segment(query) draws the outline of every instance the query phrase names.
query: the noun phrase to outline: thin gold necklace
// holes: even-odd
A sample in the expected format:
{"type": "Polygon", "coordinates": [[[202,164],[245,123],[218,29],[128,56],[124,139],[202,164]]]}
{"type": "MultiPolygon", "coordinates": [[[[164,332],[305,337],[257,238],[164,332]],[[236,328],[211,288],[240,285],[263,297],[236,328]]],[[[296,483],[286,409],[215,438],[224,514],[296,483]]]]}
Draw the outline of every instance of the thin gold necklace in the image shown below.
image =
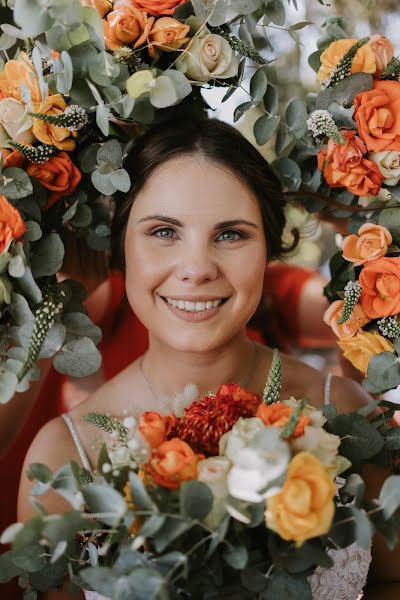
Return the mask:
{"type": "MultiPolygon", "coordinates": [[[[253,378],[255,373],[258,361],[259,347],[254,341],[252,341],[253,351],[253,358],[251,362],[245,378],[243,379],[242,383],[238,383],[242,388],[247,389],[253,378]]],[[[139,367],[144,380],[148,388],[152,395],[157,401],[162,402],[165,398],[159,396],[155,391],[150,381],[146,375],[143,368],[144,355],[141,356],[139,363],[139,367]]],[[[214,395],[212,391],[208,391],[208,395],[214,395]]]]}

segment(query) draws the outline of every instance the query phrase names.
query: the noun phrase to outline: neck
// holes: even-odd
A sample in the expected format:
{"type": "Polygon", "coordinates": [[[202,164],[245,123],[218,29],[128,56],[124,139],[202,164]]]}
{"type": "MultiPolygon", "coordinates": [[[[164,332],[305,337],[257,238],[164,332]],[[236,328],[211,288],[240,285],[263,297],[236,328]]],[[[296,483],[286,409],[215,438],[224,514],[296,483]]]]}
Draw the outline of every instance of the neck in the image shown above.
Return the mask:
{"type": "Polygon", "coordinates": [[[251,386],[251,371],[253,367],[255,358],[254,344],[243,333],[223,346],[210,351],[200,352],[191,352],[175,350],[162,344],[159,340],[150,338],[149,348],[143,359],[143,369],[154,393],[159,397],[172,397],[183,390],[188,383],[192,383],[196,385],[202,397],[210,391],[216,392],[219,386],[224,383],[234,383],[251,386]]]}

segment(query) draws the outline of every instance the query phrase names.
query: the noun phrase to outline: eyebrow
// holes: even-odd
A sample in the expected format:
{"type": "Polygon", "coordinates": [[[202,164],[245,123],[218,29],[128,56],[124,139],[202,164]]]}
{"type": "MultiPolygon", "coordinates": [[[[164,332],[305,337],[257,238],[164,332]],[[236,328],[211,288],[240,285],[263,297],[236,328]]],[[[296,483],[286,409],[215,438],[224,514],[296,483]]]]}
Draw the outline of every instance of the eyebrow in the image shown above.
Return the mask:
{"type": "MultiPolygon", "coordinates": [[[[255,229],[259,229],[256,223],[249,221],[245,219],[234,219],[217,223],[214,227],[215,230],[219,230],[240,225],[244,225],[249,226],[255,229]]],[[[155,220],[164,222],[179,227],[183,227],[183,224],[178,220],[174,218],[163,215],[158,214],[154,214],[143,218],[138,221],[138,223],[150,222],[155,220]]]]}

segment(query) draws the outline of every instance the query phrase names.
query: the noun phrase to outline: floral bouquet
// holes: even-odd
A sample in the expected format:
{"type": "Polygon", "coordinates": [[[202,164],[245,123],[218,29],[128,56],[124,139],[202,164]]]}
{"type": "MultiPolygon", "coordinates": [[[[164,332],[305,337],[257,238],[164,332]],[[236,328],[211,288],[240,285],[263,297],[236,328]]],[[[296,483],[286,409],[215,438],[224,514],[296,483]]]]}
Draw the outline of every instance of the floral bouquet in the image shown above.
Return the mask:
{"type": "Polygon", "coordinates": [[[379,219],[379,209],[393,206],[398,202],[400,173],[400,123],[397,105],[400,94],[400,61],[394,54],[392,43],[383,35],[376,34],[362,39],[347,37],[342,19],[335,18],[327,20],[324,37],[318,41],[319,49],[309,57],[309,63],[316,71],[322,90],[317,94],[310,94],[304,102],[297,98],[289,104],[277,135],[276,150],[279,157],[274,166],[279,177],[289,191],[301,196],[310,212],[325,211],[338,218],[348,218],[351,232],[355,233],[364,222],[379,219]]]}
{"type": "Polygon", "coordinates": [[[331,260],[332,279],[326,289],[327,298],[332,302],[325,315],[325,321],[339,338],[338,343],[345,357],[362,373],[366,376],[362,384],[370,393],[377,394],[397,387],[400,383],[399,354],[400,321],[398,321],[400,312],[400,250],[397,245],[400,241],[395,223],[390,227],[372,223],[366,223],[361,226],[356,234],[352,234],[344,238],[342,249],[331,260]]]}
{"type": "Polygon", "coordinates": [[[77,377],[91,374],[99,368],[101,357],[96,347],[101,337],[101,330],[92,324],[83,306],[85,291],[73,280],[58,281],[57,275],[65,265],[64,231],[85,240],[90,248],[104,252],[109,249],[110,207],[106,200],[116,192],[127,192],[131,186],[129,176],[123,167],[123,162],[135,135],[148,125],[169,117],[173,113],[206,117],[208,106],[202,92],[214,86],[227,88],[222,102],[241,86],[246,62],[254,69],[250,82],[249,101],[238,106],[237,117],[257,104],[265,112],[253,127],[259,144],[271,136],[279,121],[277,114],[277,92],[267,81],[267,62],[260,53],[267,44],[257,33],[262,27],[264,34],[269,24],[282,25],[285,19],[284,1],[267,2],[260,0],[161,0],[51,0],[16,0],[1,10],[6,22],[1,25],[0,50],[0,404],[9,401],[16,391],[27,390],[30,380],[38,377],[37,360],[52,357],[54,367],[60,372],[77,377]]]}
{"type": "Polygon", "coordinates": [[[384,482],[379,499],[367,501],[364,496],[364,484],[359,472],[364,463],[391,453],[390,442],[399,438],[399,427],[388,427],[389,414],[371,422],[361,414],[337,415],[333,406],[326,407],[325,415],[302,400],[279,400],[281,360],[276,352],[262,399],[234,384],[222,385],[216,394],[187,403],[185,393],[177,397],[172,415],[164,416],[152,411],[120,421],[107,415],[91,413],[85,419],[111,434],[111,444],[102,447],[95,472],[91,474],[72,462],[53,473],[44,464],[31,464],[28,476],[37,483],[32,487],[32,500],[39,515],[25,524],[15,523],[2,534],[2,543],[12,542],[12,549],[0,556],[0,582],[18,576],[27,598],[61,584],[69,576],[72,588],[92,589],[110,598],[179,598],[208,599],[311,598],[314,571],[332,566],[333,549],[343,548],[355,542],[369,550],[373,530],[382,530],[390,546],[396,545],[400,502],[400,476],[392,475],[384,482]],[[48,516],[37,498],[51,488],[71,504],[71,512],[48,516]]]}

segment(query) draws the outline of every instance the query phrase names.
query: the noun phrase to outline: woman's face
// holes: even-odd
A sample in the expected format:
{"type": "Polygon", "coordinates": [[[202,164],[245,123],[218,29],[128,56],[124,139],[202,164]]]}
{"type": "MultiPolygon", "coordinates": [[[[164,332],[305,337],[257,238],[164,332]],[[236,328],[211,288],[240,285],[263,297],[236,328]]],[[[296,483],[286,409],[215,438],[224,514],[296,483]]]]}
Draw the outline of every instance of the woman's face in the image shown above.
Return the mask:
{"type": "Polygon", "coordinates": [[[261,296],[266,259],[266,247],[261,213],[256,199],[243,183],[233,173],[197,155],[172,159],[160,168],[148,181],[134,202],[128,221],[125,240],[126,288],[129,301],[133,310],[149,331],[151,337],[178,351],[201,352],[218,348],[240,334],[257,307],[261,296]]]}

